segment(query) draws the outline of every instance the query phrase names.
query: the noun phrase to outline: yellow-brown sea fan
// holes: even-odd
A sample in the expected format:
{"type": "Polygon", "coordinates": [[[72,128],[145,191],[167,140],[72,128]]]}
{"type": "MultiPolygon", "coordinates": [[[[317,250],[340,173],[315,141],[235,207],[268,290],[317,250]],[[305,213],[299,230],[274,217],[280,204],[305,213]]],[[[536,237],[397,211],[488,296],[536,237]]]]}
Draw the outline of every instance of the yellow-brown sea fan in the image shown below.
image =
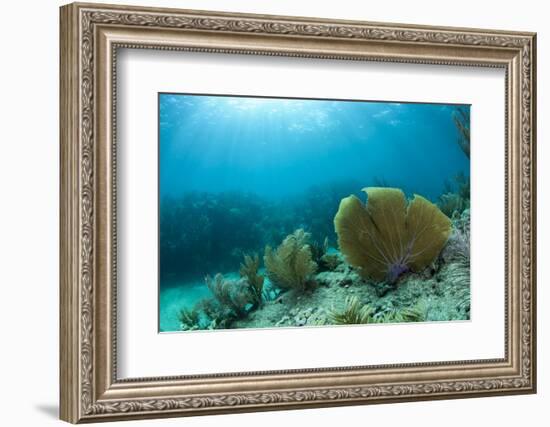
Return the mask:
{"type": "Polygon", "coordinates": [[[400,275],[408,271],[421,271],[436,258],[449,238],[451,231],[451,222],[447,216],[443,214],[437,206],[421,196],[415,195],[408,204],[402,189],[370,187],[361,190],[367,192],[367,203],[364,204],[354,195],[342,199],[337,213],[334,219],[335,229],[338,236],[338,244],[348,263],[358,268],[361,275],[378,281],[385,280],[395,282],[400,275]]]}

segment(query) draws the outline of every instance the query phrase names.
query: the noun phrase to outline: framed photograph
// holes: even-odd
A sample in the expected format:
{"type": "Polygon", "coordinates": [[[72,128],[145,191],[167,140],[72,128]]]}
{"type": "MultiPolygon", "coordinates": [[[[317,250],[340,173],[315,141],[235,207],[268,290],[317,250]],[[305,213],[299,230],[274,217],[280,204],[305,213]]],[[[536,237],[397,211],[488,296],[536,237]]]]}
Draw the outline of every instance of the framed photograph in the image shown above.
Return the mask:
{"type": "Polygon", "coordinates": [[[61,418],[71,423],[298,408],[529,393],[536,392],[536,261],[535,104],[536,39],[533,33],[375,23],[76,3],[61,7],[61,213],[60,354],[61,418]]]}

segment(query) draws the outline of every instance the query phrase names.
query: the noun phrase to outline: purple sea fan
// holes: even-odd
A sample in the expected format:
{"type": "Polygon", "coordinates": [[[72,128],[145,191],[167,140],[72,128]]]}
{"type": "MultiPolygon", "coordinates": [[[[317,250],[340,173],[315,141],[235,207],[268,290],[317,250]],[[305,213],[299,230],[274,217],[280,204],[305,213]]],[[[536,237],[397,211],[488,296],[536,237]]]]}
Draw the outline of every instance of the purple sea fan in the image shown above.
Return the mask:
{"type": "Polygon", "coordinates": [[[410,270],[406,263],[402,262],[399,262],[395,263],[391,263],[388,269],[387,278],[388,282],[393,283],[404,273],[410,271],[410,270]]]}
{"type": "Polygon", "coordinates": [[[358,269],[361,275],[378,281],[386,280],[393,283],[404,273],[409,271],[420,272],[437,257],[446,243],[451,233],[451,221],[437,206],[421,196],[415,195],[408,204],[402,189],[370,187],[363,189],[367,194],[367,203],[363,204],[358,198],[352,195],[342,200],[334,220],[339,246],[347,262],[358,269]]]}

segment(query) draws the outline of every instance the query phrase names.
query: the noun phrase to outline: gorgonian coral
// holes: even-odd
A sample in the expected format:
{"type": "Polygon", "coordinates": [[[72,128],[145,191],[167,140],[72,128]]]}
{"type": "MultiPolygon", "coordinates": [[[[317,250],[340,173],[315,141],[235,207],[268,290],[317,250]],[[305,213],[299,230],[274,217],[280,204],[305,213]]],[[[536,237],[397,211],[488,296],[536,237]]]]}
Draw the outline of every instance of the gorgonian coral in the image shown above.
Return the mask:
{"type": "Polygon", "coordinates": [[[298,229],[292,234],[286,237],[279,247],[275,251],[268,245],[265,250],[264,262],[268,276],[271,282],[282,289],[294,289],[303,291],[310,277],[317,269],[317,265],[312,259],[311,249],[308,243],[311,235],[302,229],[298,229]]]}
{"type": "Polygon", "coordinates": [[[441,211],[446,214],[450,218],[452,218],[455,212],[459,213],[463,211],[467,208],[469,201],[466,200],[460,197],[460,195],[455,193],[444,193],[439,198],[438,205],[441,211]]]}
{"type": "Polygon", "coordinates": [[[258,273],[260,262],[259,256],[255,253],[253,256],[247,255],[244,256],[244,263],[241,263],[239,272],[241,277],[246,279],[250,293],[253,297],[255,307],[259,306],[262,301],[262,297],[264,280],[264,276],[259,275],[258,273]]]}
{"type": "Polygon", "coordinates": [[[205,277],[206,285],[220,304],[230,310],[235,317],[240,318],[246,316],[249,306],[254,306],[255,301],[255,297],[251,291],[248,282],[243,279],[237,280],[227,279],[221,274],[219,273],[214,276],[213,280],[209,275],[205,277]]]}
{"type": "Polygon", "coordinates": [[[386,280],[392,284],[404,273],[410,271],[419,272],[436,258],[447,241],[451,232],[451,221],[437,206],[417,194],[408,204],[404,194],[400,189],[390,188],[369,187],[362,190],[367,193],[367,203],[363,204],[355,195],[342,199],[337,213],[334,219],[335,229],[338,236],[338,244],[348,263],[359,269],[360,275],[379,281],[386,280]]]}
{"type": "Polygon", "coordinates": [[[185,307],[180,310],[178,314],[178,318],[180,322],[180,328],[185,331],[190,330],[196,330],[200,328],[200,310],[196,305],[190,308],[185,307]]]}
{"type": "Polygon", "coordinates": [[[454,123],[459,135],[457,142],[464,153],[470,159],[470,110],[463,107],[457,107],[455,111],[452,116],[454,123]]]}

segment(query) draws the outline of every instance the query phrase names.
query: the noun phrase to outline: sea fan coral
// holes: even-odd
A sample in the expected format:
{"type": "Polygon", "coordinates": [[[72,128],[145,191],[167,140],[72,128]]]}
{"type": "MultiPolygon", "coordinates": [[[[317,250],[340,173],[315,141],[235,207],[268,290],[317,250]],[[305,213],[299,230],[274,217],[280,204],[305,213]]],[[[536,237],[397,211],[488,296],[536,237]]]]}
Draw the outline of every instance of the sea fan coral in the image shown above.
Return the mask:
{"type": "Polygon", "coordinates": [[[258,254],[254,254],[254,256],[246,255],[244,257],[244,263],[241,263],[240,270],[240,276],[246,279],[249,286],[249,290],[254,300],[254,305],[257,306],[261,304],[262,298],[264,280],[264,276],[259,275],[258,272],[260,261],[258,254]]]}
{"type": "Polygon", "coordinates": [[[312,255],[310,247],[308,243],[310,235],[302,229],[298,229],[292,234],[286,237],[279,247],[275,251],[268,245],[265,250],[264,261],[268,276],[272,283],[281,288],[286,289],[291,289],[304,290],[307,282],[310,277],[317,269],[317,265],[312,259],[312,255]]]}
{"type": "Polygon", "coordinates": [[[444,193],[439,198],[438,205],[441,211],[446,214],[450,218],[452,218],[454,213],[457,212],[459,213],[463,211],[467,208],[469,201],[462,198],[459,194],[453,193],[444,193]]]}
{"type": "Polygon", "coordinates": [[[178,314],[178,318],[180,323],[181,330],[196,330],[200,328],[200,312],[199,307],[195,306],[191,308],[184,307],[180,310],[178,314]]]}
{"type": "Polygon", "coordinates": [[[465,209],[460,216],[456,215],[452,218],[453,224],[453,230],[447,243],[441,253],[441,258],[448,263],[455,261],[463,262],[469,265],[470,259],[470,209],[465,209]]]}
{"type": "Polygon", "coordinates": [[[458,299],[457,308],[461,312],[469,314],[470,310],[471,292],[471,287],[470,285],[471,281],[469,263],[465,261],[456,263],[449,264],[446,271],[446,279],[448,288],[452,290],[452,292],[455,296],[455,299],[458,299]]]}
{"type": "Polygon", "coordinates": [[[468,108],[468,110],[458,107],[455,111],[452,116],[454,123],[459,135],[457,142],[464,153],[470,159],[470,113],[468,108]]]}
{"type": "Polygon", "coordinates": [[[223,275],[218,272],[213,279],[209,276],[206,276],[205,281],[208,287],[214,296],[222,306],[227,308],[232,311],[235,317],[241,318],[247,315],[247,308],[251,305],[253,306],[255,300],[249,289],[248,283],[244,279],[236,280],[225,279],[223,275]]]}
{"type": "Polygon", "coordinates": [[[401,189],[370,187],[362,190],[367,193],[367,205],[363,204],[358,198],[352,195],[342,200],[334,220],[339,246],[348,263],[358,268],[361,275],[379,281],[386,280],[392,284],[404,273],[410,271],[420,272],[436,258],[447,241],[451,232],[451,220],[440,211],[438,207],[419,195],[415,195],[408,205],[404,194],[401,189]]]}
{"type": "Polygon", "coordinates": [[[445,181],[445,186],[444,193],[439,198],[437,204],[440,209],[444,213],[451,219],[455,213],[461,214],[464,210],[469,209],[470,203],[470,178],[462,172],[460,172],[454,176],[454,186],[450,180],[445,181]]]}
{"type": "Polygon", "coordinates": [[[309,244],[311,253],[312,253],[312,259],[319,265],[321,261],[323,256],[328,252],[329,246],[329,242],[328,237],[325,237],[325,238],[322,244],[321,243],[316,241],[312,242],[309,244]]]}

